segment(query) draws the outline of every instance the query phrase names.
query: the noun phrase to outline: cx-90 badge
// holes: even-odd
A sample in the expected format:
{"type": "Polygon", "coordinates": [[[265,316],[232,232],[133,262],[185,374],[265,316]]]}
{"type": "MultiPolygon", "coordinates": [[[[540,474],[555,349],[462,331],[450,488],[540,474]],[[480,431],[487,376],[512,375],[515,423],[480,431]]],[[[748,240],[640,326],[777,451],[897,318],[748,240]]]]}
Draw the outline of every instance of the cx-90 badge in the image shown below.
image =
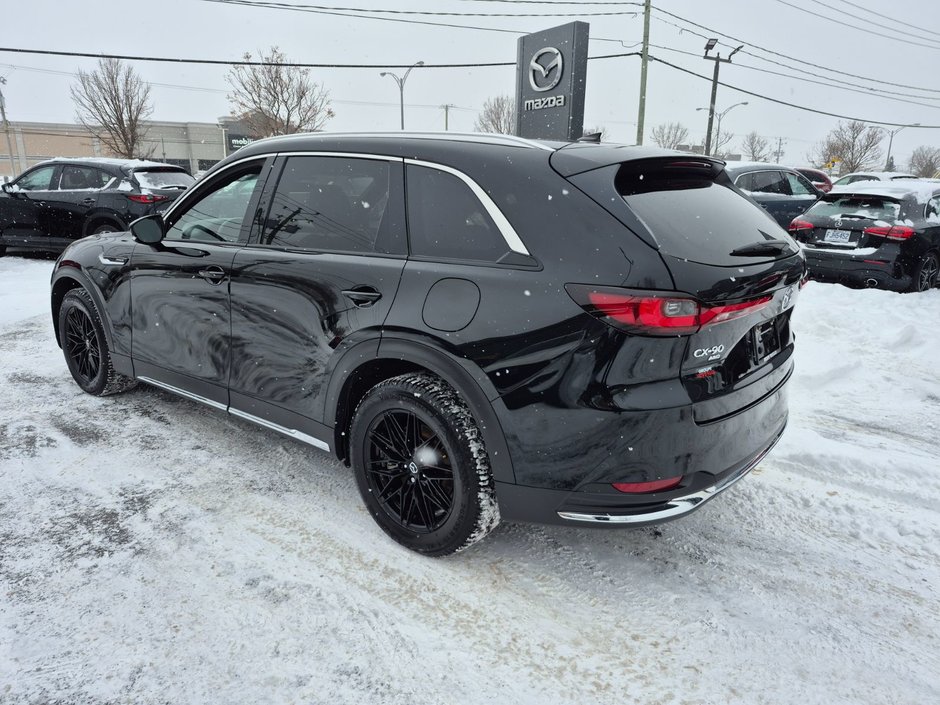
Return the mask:
{"type": "Polygon", "coordinates": [[[563,70],[563,61],[561,52],[555,47],[547,47],[536,52],[530,62],[528,75],[531,88],[538,92],[544,92],[553,89],[560,82],[563,70]],[[547,55],[551,56],[549,62],[544,65],[538,60],[547,55]]]}
{"type": "Polygon", "coordinates": [[[700,348],[695,350],[693,354],[694,358],[703,358],[707,357],[709,361],[719,358],[724,351],[724,345],[718,345],[708,348],[700,348]]]}

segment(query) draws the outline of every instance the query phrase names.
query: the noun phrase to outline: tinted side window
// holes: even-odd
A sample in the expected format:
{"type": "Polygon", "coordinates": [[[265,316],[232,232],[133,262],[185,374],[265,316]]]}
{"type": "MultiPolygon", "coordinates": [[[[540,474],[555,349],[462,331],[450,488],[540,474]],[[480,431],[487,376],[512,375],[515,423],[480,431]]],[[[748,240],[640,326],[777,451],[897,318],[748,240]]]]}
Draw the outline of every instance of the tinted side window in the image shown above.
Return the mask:
{"type": "Polygon", "coordinates": [[[41,190],[50,190],[52,177],[56,167],[53,165],[39,168],[25,175],[15,182],[15,185],[22,190],[28,191],[41,190]]]}
{"type": "Polygon", "coordinates": [[[510,251],[505,239],[478,198],[462,180],[452,174],[430,167],[408,165],[407,171],[408,217],[411,254],[439,259],[454,259],[496,262],[510,251]]]}
{"type": "Polygon", "coordinates": [[[783,172],[777,171],[760,171],[751,173],[744,176],[751,177],[746,181],[749,185],[743,187],[739,181],[736,185],[740,188],[754,192],[785,194],[790,193],[787,181],[783,172]]]}
{"type": "Polygon", "coordinates": [[[814,195],[816,194],[815,190],[806,178],[802,175],[786,172],[786,175],[792,195],[796,195],[800,196],[807,195],[814,195]]]}
{"type": "Polygon", "coordinates": [[[65,165],[63,167],[59,182],[59,190],[75,190],[98,189],[102,187],[110,181],[111,177],[107,174],[98,169],[90,167],[65,165]]]}
{"type": "Polygon", "coordinates": [[[935,223],[940,223],[940,196],[934,196],[928,203],[926,209],[926,219],[935,223]]]}
{"type": "Polygon", "coordinates": [[[391,164],[386,161],[338,157],[298,156],[287,159],[274,194],[260,244],[302,249],[353,252],[386,251],[379,240],[389,203],[391,164]]]}
{"type": "Polygon", "coordinates": [[[239,240],[243,221],[253,192],[258,180],[261,168],[261,164],[238,171],[215,184],[211,190],[187,204],[186,209],[180,214],[174,216],[175,220],[167,230],[166,238],[170,240],[189,240],[209,242],[235,242],[239,240]]]}

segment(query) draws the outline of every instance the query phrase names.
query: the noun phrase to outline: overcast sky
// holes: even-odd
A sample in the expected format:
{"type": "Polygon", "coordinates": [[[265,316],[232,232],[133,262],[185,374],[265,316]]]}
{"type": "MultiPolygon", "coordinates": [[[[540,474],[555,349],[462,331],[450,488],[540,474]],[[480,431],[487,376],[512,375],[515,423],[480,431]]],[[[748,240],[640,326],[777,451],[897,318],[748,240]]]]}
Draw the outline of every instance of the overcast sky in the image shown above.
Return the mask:
{"type": "MultiPolygon", "coordinates": [[[[940,125],[940,10],[937,0],[827,0],[654,0],[654,5],[685,19],[743,40],[747,44],[731,65],[722,64],[721,79],[729,84],[791,103],[869,120],[940,125]],[[855,93],[807,81],[853,82],[855,93]],[[841,18],[841,22],[811,16],[808,12],[841,18]],[[891,15],[893,23],[861,8],[891,15]],[[863,78],[831,73],[834,68],[863,78]],[[783,73],[774,76],[747,66],[783,73]],[[875,88],[896,99],[871,94],[875,88]],[[758,57],[791,65],[781,67],[758,57]],[[793,67],[819,75],[801,75],[793,67]]],[[[158,4],[117,0],[5,0],[2,9],[2,45],[7,47],[211,59],[238,59],[242,53],[276,45],[297,62],[393,64],[515,61],[517,34],[230,5],[200,0],[164,0],[158,4]]],[[[591,12],[639,12],[632,5],[578,3],[558,4],[469,0],[283,0],[291,4],[460,13],[533,13],[531,17],[464,17],[392,15],[388,17],[532,32],[577,19],[590,23],[590,56],[638,50],[642,35],[642,15],[589,16],[591,12]],[[548,17],[550,12],[584,14],[570,17],[548,17]]],[[[450,129],[468,131],[487,96],[514,93],[514,67],[461,69],[418,69],[409,77],[405,95],[407,128],[418,130],[443,130],[443,103],[453,104],[450,129]]],[[[0,53],[0,70],[9,120],[73,122],[74,109],[68,90],[78,68],[92,69],[95,60],[0,53]]],[[[142,78],[153,83],[154,119],[207,122],[228,113],[224,67],[134,62],[142,78]]],[[[748,101],[727,114],[723,126],[736,134],[734,145],[751,129],[771,139],[783,138],[786,160],[797,165],[837,121],[719,87],[717,109],[748,101]]],[[[398,128],[398,89],[376,69],[313,69],[314,77],[330,91],[336,116],[328,125],[329,130],[392,130],[398,128]]],[[[585,124],[606,126],[609,140],[634,143],[640,64],[636,57],[589,61],[585,124]]],[[[709,91],[709,83],[654,62],[650,67],[647,110],[647,133],[660,122],[680,121],[698,142],[706,127],[709,91]]],[[[654,11],[650,39],[654,55],[709,77],[714,63],[700,58],[705,40],[666,21],[711,37],[712,33],[654,11]]],[[[899,166],[906,165],[911,150],[922,143],[940,146],[940,129],[906,129],[895,136],[893,153],[899,166]]]]}

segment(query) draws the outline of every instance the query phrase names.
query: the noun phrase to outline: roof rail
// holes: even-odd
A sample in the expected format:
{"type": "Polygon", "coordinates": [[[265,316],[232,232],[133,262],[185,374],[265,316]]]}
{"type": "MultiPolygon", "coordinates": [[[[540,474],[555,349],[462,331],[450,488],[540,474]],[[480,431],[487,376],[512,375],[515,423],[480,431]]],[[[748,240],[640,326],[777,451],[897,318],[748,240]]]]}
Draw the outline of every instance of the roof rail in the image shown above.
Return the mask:
{"type": "Polygon", "coordinates": [[[328,132],[304,133],[305,138],[313,136],[328,139],[332,137],[380,137],[387,138],[398,137],[410,139],[432,139],[471,142],[486,144],[507,145],[514,145],[548,151],[555,151],[553,148],[541,142],[512,135],[494,133],[435,131],[417,132],[395,131],[387,132],[328,132]]]}

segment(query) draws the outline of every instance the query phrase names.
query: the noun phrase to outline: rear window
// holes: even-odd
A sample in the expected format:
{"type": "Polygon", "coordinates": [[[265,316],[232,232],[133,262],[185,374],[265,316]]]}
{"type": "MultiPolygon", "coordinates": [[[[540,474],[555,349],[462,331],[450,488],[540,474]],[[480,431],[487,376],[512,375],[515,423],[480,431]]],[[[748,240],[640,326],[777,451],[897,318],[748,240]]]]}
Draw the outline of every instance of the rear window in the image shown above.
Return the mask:
{"type": "Polygon", "coordinates": [[[703,168],[680,168],[629,163],[623,166],[617,174],[616,189],[629,206],[650,230],[664,254],[701,263],[719,265],[739,265],[743,262],[755,263],[760,260],[753,257],[745,258],[729,255],[733,250],[766,240],[787,239],[787,235],[762,209],[727,186],[716,182],[717,171],[703,168]]]}
{"type": "Polygon", "coordinates": [[[891,222],[897,221],[900,211],[900,203],[895,200],[877,196],[827,196],[815,204],[807,211],[806,215],[824,217],[860,217],[891,222]]]}
{"type": "Polygon", "coordinates": [[[157,169],[151,170],[138,170],[133,173],[141,188],[154,189],[184,189],[190,186],[196,180],[183,170],[157,169]]]}

